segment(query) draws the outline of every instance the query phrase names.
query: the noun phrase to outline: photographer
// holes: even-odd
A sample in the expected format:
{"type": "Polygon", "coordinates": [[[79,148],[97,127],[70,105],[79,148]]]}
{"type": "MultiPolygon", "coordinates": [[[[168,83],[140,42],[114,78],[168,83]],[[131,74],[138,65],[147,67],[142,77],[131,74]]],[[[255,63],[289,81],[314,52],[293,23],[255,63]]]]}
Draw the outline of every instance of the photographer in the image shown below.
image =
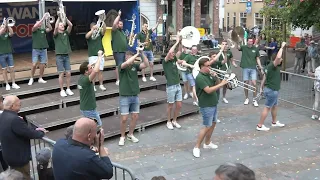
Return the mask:
{"type": "Polygon", "coordinates": [[[74,127],[72,138],[58,140],[54,147],[52,155],[53,167],[54,175],[55,179],[64,180],[75,179],[80,180],[91,179],[89,180],[111,179],[113,175],[113,167],[111,162],[108,156],[108,149],[103,147],[104,137],[104,133],[103,129],[98,129],[97,124],[91,119],[86,118],[82,118],[77,120],[74,127]],[[97,147],[98,155],[91,148],[91,146],[97,147]]]}

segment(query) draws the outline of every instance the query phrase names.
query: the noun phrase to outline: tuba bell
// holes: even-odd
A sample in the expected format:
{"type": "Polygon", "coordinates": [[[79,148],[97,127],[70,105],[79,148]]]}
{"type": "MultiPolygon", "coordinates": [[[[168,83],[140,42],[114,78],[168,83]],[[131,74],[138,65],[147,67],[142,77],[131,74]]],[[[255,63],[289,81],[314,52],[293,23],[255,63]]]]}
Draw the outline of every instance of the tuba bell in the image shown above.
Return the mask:
{"type": "Polygon", "coordinates": [[[100,34],[101,30],[105,23],[106,16],[105,14],[105,10],[100,10],[96,12],[95,15],[99,16],[99,18],[97,22],[97,29],[93,30],[95,31],[93,32],[91,37],[93,38],[91,39],[96,39],[100,34]]]}
{"type": "Polygon", "coordinates": [[[243,28],[240,26],[238,26],[234,28],[229,35],[228,41],[230,45],[228,45],[232,48],[234,48],[236,43],[237,44],[238,44],[243,41],[245,32],[243,28]]]}

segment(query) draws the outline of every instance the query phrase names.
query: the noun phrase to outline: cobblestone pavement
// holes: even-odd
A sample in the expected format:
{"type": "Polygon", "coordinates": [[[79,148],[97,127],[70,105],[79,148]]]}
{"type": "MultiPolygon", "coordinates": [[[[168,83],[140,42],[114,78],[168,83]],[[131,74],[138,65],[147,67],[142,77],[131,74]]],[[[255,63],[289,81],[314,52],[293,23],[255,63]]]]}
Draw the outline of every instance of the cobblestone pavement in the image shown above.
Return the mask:
{"type": "MultiPolygon", "coordinates": [[[[311,112],[304,109],[280,102],[280,108],[278,112],[278,119],[287,126],[283,128],[273,128],[268,132],[259,132],[255,130],[263,106],[264,100],[260,100],[260,107],[256,108],[251,105],[243,106],[243,92],[241,88],[232,91],[228,91],[227,97],[229,101],[228,105],[220,102],[219,107],[219,119],[222,121],[217,126],[212,137],[213,142],[220,146],[215,150],[207,150],[201,149],[201,158],[194,158],[192,152],[198,132],[201,127],[201,118],[200,114],[196,114],[178,119],[183,128],[171,130],[167,129],[165,123],[162,123],[149,127],[144,131],[134,135],[141,140],[136,144],[129,142],[123,147],[118,147],[119,136],[106,141],[105,145],[109,148],[111,160],[129,167],[136,172],[139,178],[149,180],[154,176],[162,175],[171,180],[213,180],[215,169],[221,164],[227,162],[235,162],[242,163],[254,170],[258,180],[284,180],[288,179],[303,180],[311,180],[320,178],[320,145],[319,141],[320,137],[320,122],[311,120],[310,118],[311,112]]],[[[269,115],[265,123],[269,128],[271,119],[269,115]]],[[[160,110],[165,113],[165,109],[160,110]]]]}

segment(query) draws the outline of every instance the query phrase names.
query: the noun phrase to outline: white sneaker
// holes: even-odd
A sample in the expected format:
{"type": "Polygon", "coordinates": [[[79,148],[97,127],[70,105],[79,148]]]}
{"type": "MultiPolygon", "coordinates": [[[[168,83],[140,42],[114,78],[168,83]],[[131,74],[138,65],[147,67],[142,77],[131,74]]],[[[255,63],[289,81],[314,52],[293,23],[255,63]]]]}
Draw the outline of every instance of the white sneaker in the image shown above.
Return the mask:
{"type": "Polygon", "coordinates": [[[249,103],[249,99],[247,97],[244,103],[244,105],[248,105],[249,103]]]}
{"type": "Polygon", "coordinates": [[[313,115],[312,114],[311,119],[315,120],[319,118],[318,117],[317,115],[313,115]]]}
{"type": "Polygon", "coordinates": [[[123,146],[125,143],[125,137],[120,137],[119,144],[119,146],[123,146]]]}
{"type": "Polygon", "coordinates": [[[193,151],[193,156],[197,158],[201,157],[200,156],[200,149],[198,148],[194,148],[193,151]]]}
{"type": "Polygon", "coordinates": [[[286,125],[284,124],[283,124],[278,121],[276,123],[272,123],[272,127],[284,127],[286,125]]]}
{"type": "Polygon", "coordinates": [[[71,96],[75,94],[68,88],[66,91],[67,95],[70,95],[71,96]]]}
{"type": "Polygon", "coordinates": [[[48,82],[46,81],[41,78],[39,78],[38,81],[38,83],[44,84],[48,82]]]}
{"type": "Polygon", "coordinates": [[[105,85],[101,85],[99,86],[100,90],[105,91],[107,89],[103,86],[105,85]]]}
{"type": "Polygon", "coordinates": [[[171,130],[175,129],[174,128],[172,122],[167,122],[167,128],[171,130]]]}
{"type": "Polygon", "coordinates": [[[253,104],[256,108],[257,107],[259,106],[256,100],[253,100],[253,104]]]}
{"type": "Polygon", "coordinates": [[[220,123],[221,122],[218,118],[217,121],[217,123],[220,123]]]}
{"type": "Polygon", "coordinates": [[[16,83],[13,83],[12,86],[12,88],[16,89],[20,89],[20,85],[19,87],[16,83]]]}
{"type": "Polygon", "coordinates": [[[144,77],[142,77],[142,81],[145,82],[148,80],[144,77]]]}
{"type": "Polygon", "coordinates": [[[224,98],[222,99],[224,103],[228,104],[228,102],[226,98],[224,98]]]}
{"type": "Polygon", "coordinates": [[[204,149],[217,149],[218,147],[218,146],[214,144],[211,142],[207,145],[204,143],[203,146],[204,149]]]}
{"type": "Polygon", "coordinates": [[[188,99],[188,93],[185,93],[184,98],[184,100],[188,99]]]}
{"type": "Polygon", "coordinates": [[[189,94],[193,99],[193,93],[189,93],[189,94]]]}
{"type": "Polygon", "coordinates": [[[139,139],[138,139],[132,135],[127,134],[127,139],[135,143],[139,142],[139,139]]]}
{"type": "Polygon", "coordinates": [[[119,86],[119,82],[121,81],[117,80],[115,84],[118,86],[119,86]]]}
{"type": "Polygon", "coordinates": [[[151,81],[156,81],[156,80],[152,75],[150,78],[151,81]]]}
{"type": "Polygon", "coordinates": [[[256,128],[258,131],[268,131],[271,129],[269,128],[268,128],[264,125],[263,125],[260,127],[258,127],[258,124],[256,128]]]}
{"type": "Polygon", "coordinates": [[[193,104],[194,106],[198,106],[198,103],[194,101],[193,104]]]}
{"type": "Polygon", "coordinates": [[[180,125],[175,121],[172,122],[173,126],[174,126],[179,129],[180,127],[181,129],[181,125],[180,125]]]}
{"type": "Polygon", "coordinates": [[[31,78],[30,79],[28,83],[29,87],[30,86],[33,84],[34,80],[35,79],[31,78]]]}
{"type": "Polygon", "coordinates": [[[11,88],[9,84],[6,84],[6,89],[8,92],[11,88]]]}
{"type": "Polygon", "coordinates": [[[63,97],[67,97],[66,91],[65,90],[61,90],[60,92],[60,96],[63,97]]]}

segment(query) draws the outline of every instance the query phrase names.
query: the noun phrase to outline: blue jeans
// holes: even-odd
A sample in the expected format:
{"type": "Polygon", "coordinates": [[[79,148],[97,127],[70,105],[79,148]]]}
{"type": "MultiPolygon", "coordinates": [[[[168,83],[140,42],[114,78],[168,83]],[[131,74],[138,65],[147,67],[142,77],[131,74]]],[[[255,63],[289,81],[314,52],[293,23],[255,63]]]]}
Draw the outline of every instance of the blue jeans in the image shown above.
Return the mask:
{"type": "Polygon", "coordinates": [[[213,45],[213,47],[217,47],[218,45],[218,41],[216,40],[211,40],[213,45]]]}
{"type": "Polygon", "coordinates": [[[186,72],[184,71],[180,71],[181,77],[183,82],[187,82],[188,81],[186,72]]]}
{"type": "Polygon", "coordinates": [[[151,50],[149,51],[144,51],[145,56],[147,57],[149,62],[153,62],[154,60],[153,52],[151,50]]]}
{"type": "Polygon", "coordinates": [[[87,118],[94,119],[96,120],[98,125],[101,126],[102,126],[102,121],[101,121],[99,113],[95,110],[86,110],[84,111],[80,110],[80,112],[83,116],[87,118]]]}
{"type": "Polygon", "coordinates": [[[56,55],[56,59],[57,71],[60,72],[58,73],[67,72],[71,71],[70,60],[69,55],[56,55]]]}
{"type": "Polygon", "coordinates": [[[196,86],[195,85],[195,80],[192,74],[193,73],[190,73],[186,74],[188,82],[189,82],[190,87],[196,86]]]}
{"type": "Polygon", "coordinates": [[[203,125],[207,127],[211,127],[213,123],[215,123],[217,119],[217,106],[212,106],[214,107],[207,107],[201,108],[200,106],[200,112],[202,116],[203,120],[203,125]]]}
{"type": "Polygon", "coordinates": [[[114,52],[113,54],[116,64],[117,67],[124,62],[125,62],[125,52],[114,52]]]}
{"type": "Polygon", "coordinates": [[[0,54],[0,64],[3,70],[4,69],[8,67],[14,67],[13,57],[12,53],[8,53],[4,54],[0,54]]]}
{"type": "Polygon", "coordinates": [[[257,80],[257,70],[254,68],[244,68],[243,71],[243,81],[253,80],[257,80]]]}
{"type": "Polygon", "coordinates": [[[265,87],[264,90],[264,95],[266,99],[265,104],[265,106],[269,107],[267,108],[272,108],[272,107],[277,105],[278,103],[278,96],[279,92],[277,91],[275,91],[267,87],[265,87]]]}
{"type": "Polygon", "coordinates": [[[32,52],[32,63],[34,63],[34,64],[38,62],[39,60],[41,64],[46,64],[47,62],[47,49],[33,49],[32,52]]]}
{"type": "Polygon", "coordinates": [[[138,96],[120,96],[119,98],[120,110],[120,114],[123,115],[127,115],[131,113],[139,113],[140,108],[140,104],[138,96]]]}
{"type": "Polygon", "coordinates": [[[167,86],[166,88],[167,96],[167,102],[170,104],[172,104],[178,101],[182,101],[182,90],[180,84],[176,84],[176,85],[167,86]]]}

